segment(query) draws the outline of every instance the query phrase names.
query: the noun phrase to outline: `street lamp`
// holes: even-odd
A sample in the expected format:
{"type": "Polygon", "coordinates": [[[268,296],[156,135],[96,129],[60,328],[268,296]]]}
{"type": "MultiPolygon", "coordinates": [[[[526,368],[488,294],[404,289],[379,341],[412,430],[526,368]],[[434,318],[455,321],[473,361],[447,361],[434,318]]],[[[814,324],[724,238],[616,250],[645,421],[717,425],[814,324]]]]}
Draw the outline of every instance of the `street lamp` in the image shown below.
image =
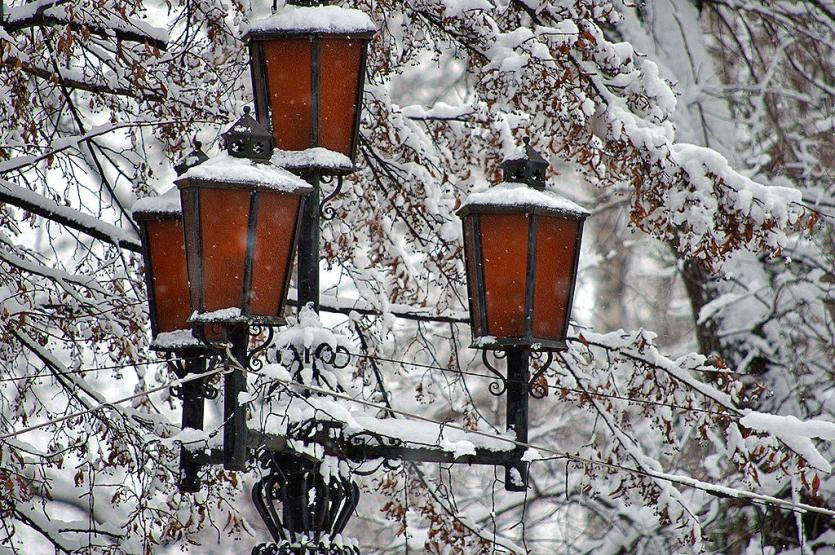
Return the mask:
{"type": "MultiPolygon", "coordinates": [[[[322,459],[296,450],[289,442],[316,443],[322,455],[362,462],[393,459],[414,461],[501,465],[506,467],[506,490],[526,490],[527,399],[537,391],[532,384],[551,362],[551,351],[564,349],[586,210],[544,189],[547,162],[528,145],[503,163],[504,183],[469,197],[459,212],[463,222],[474,348],[491,351],[507,358],[507,377],[488,364],[501,383],[497,395],[507,391],[507,429],[516,433],[514,447],[474,446],[467,454],[409,445],[408,441],[369,429],[348,430],[342,422],[312,418],[288,427],[283,442],[270,443],[269,432],[259,431],[253,445],[247,445],[246,408],[238,401],[246,386],[245,372],[259,366],[253,355],[261,351],[285,364],[281,349],[291,354],[291,378],[305,385],[306,376],[322,376],[322,367],[344,368],[348,361],[337,361],[337,353],[350,358],[348,350],[325,341],[317,345],[308,341],[320,334],[291,332],[273,342],[272,327],[284,324],[283,311],[297,238],[299,324],[315,315],[319,297],[319,180],[353,171],[367,46],[375,27],[363,12],[328,6],[286,6],[272,16],[251,24],[245,34],[249,43],[257,121],[247,113],[224,132],[225,152],[188,170],[176,181],[183,209],[182,224],[192,326],[196,337],[225,363],[222,464],[228,469],[243,470],[254,446],[268,472],[253,487],[253,501],[275,542],[256,545],[253,555],[307,554],[356,555],[356,546],[339,538],[357,504],[360,491],[348,473],[322,472],[322,459]],[[532,381],[529,377],[530,352],[549,353],[532,381]],[[267,331],[267,341],[250,350],[250,327],[267,331]],[[303,337],[303,345],[294,345],[289,337],[303,337]]],[[[287,396],[325,394],[335,388],[326,381],[303,395],[288,389],[287,396]]],[[[220,462],[212,454],[206,462],[220,462]]]]}
{"type": "MultiPolygon", "coordinates": [[[[473,348],[483,349],[484,364],[499,377],[502,387],[493,393],[507,392],[506,429],[515,433],[517,442],[528,443],[528,395],[540,396],[536,387],[532,385],[550,364],[552,351],[564,350],[576,279],[583,224],[589,212],[574,203],[545,188],[546,160],[529,145],[529,138],[524,138],[525,147],[503,161],[503,183],[483,192],[471,194],[457,212],[462,219],[473,348]],[[548,352],[548,358],[531,381],[529,370],[531,351],[548,352]],[[507,373],[504,378],[487,360],[487,350],[492,350],[507,361],[507,373]]],[[[520,461],[506,465],[506,490],[525,491],[527,482],[527,464],[520,461]]]]}
{"type": "Polygon", "coordinates": [[[529,144],[529,139],[525,137],[525,148],[503,162],[503,183],[483,192],[471,194],[458,211],[463,224],[473,347],[498,350],[523,347],[538,351],[564,350],[576,279],[583,225],[588,211],[551,191],[544,190],[547,163],[529,144]]]}
{"type": "Polygon", "coordinates": [[[304,180],[268,162],[273,150],[270,133],[249,115],[247,108],[244,115],[223,134],[226,151],[190,169],[177,180],[183,208],[183,222],[191,304],[194,310],[193,323],[262,323],[274,325],[284,323],[283,312],[297,237],[300,211],[311,188],[304,180]]]}
{"type": "Polygon", "coordinates": [[[254,97],[259,121],[271,122],[276,146],[281,150],[298,151],[319,147],[345,155],[353,162],[355,157],[364,81],[367,45],[376,30],[369,17],[361,11],[333,6],[303,6],[287,5],[271,16],[250,23],[244,38],[249,44],[254,97]]]}

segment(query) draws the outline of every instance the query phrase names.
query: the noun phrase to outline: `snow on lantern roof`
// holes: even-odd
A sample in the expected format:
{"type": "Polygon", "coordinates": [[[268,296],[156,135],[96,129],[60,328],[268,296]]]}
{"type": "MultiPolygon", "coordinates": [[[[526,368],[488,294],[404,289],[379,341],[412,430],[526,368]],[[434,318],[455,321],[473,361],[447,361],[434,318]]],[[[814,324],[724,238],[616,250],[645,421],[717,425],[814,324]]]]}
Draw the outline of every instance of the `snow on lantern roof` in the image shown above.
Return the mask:
{"type": "Polygon", "coordinates": [[[175,187],[171,187],[165,193],[155,196],[147,197],[137,200],[132,207],[132,214],[135,219],[146,219],[161,216],[178,216],[182,214],[179,190],[175,187]]]}
{"type": "Polygon", "coordinates": [[[319,6],[311,7],[287,5],[269,16],[252,21],[241,28],[245,38],[268,37],[273,34],[295,34],[310,33],[333,34],[373,34],[377,29],[368,15],[360,10],[335,6],[319,6]]]}
{"type": "Polygon", "coordinates": [[[523,183],[510,182],[497,185],[482,192],[470,194],[457,213],[462,216],[476,209],[505,208],[514,208],[552,212],[584,218],[590,214],[587,210],[575,203],[551,191],[534,189],[523,183]]]}
{"type": "Polygon", "coordinates": [[[323,169],[349,173],[353,171],[353,165],[350,158],[341,153],[336,152],[320,147],[315,147],[299,151],[287,151],[278,149],[274,150],[271,161],[274,164],[288,170],[323,169]]]}
{"type": "Polygon", "coordinates": [[[305,181],[273,163],[257,162],[247,158],[234,157],[224,151],[205,162],[190,169],[174,182],[180,187],[186,186],[190,182],[200,182],[204,184],[237,184],[249,186],[258,189],[270,190],[282,192],[305,194],[312,190],[311,186],[305,181]]]}

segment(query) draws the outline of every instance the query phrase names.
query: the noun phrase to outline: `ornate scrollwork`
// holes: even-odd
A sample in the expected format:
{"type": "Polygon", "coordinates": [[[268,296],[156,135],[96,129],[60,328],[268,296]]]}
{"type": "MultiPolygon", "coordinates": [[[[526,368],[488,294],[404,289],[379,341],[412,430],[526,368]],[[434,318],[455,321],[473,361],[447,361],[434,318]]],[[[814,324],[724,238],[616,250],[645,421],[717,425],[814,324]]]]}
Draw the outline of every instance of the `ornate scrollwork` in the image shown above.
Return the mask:
{"type": "MultiPolygon", "coordinates": [[[[539,368],[530,379],[528,383],[528,391],[531,397],[538,399],[544,398],[548,393],[548,384],[544,377],[545,373],[553,362],[553,353],[547,351],[544,362],[539,362],[539,368]]],[[[538,353],[535,357],[536,361],[541,361],[543,353],[538,353]]]]}
{"type": "Polygon", "coordinates": [[[496,378],[496,380],[490,382],[488,389],[491,394],[495,396],[501,396],[507,389],[507,382],[505,376],[489,361],[488,352],[493,354],[494,358],[498,359],[502,359],[506,358],[507,354],[505,351],[496,351],[482,350],[482,360],[485,366],[496,378]]]}
{"type": "Polygon", "coordinates": [[[347,443],[357,447],[372,446],[400,447],[404,444],[403,440],[399,438],[388,436],[369,430],[363,430],[347,436],[347,443]]]}
{"type": "Polygon", "coordinates": [[[263,360],[259,356],[262,352],[266,351],[271,344],[274,336],[274,331],[271,326],[251,325],[248,330],[248,334],[251,340],[257,340],[263,336],[263,339],[253,347],[248,349],[245,364],[246,367],[256,372],[260,371],[263,367],[263,360]]]}
{"type": "MultiPolygon", "coordinates": [[[[291,343],[276,349],[273,354],[275,361],[286,367],[292,379],[302,384],[303,380],[302,372],[306,368],[310,368],[313,383],[333,389],[335,385],[328,382],[322,374],[323,365],[339,369],[347,367],[351,360],[351,352],[343,346],[339,345],[334,346],[328,343],[322,343],[315,347],[300,349],[291,343]]],[[[270,394],[278,387],[274,385],[269,389],[270,394]]],[[[342,390],[337,386],[335,390],[342,390]]]]}
{"type": "Polygon", "coordinates": [[[316,348],[314,352],[314,359],[317,359],[335,368],[341,369],[347,367],[351,359],[351,354],[348,349],[341,345],[337,345],[334,349],[329,343],[323,343],[316,348]],[[341,360],[338,355],[343,355],[341,360]]]}
{"type": "Polygon", "coordinates": [[[358,465],[350,467],[353,475],[362,476],[369,476],[375,474],[382,469],[389,471],[398,471],[402,463],[398,460],[392,460],[385,458],[381,458],[374,461],[365,461],[358,465]],[[377,462],[373,466],[367,463],[370,462],[377,462]]]}
{"type": "MultiPolygon", "coordinates": [[[[338,195],[341,191],[343,183],[343,179],[342,176],[337,176],[337,184],[333,191],[321,199],[319,206],[319,213],[321,218],[328,221],[333,220],[336,214],[332,206],[326,206],[326,204],[338,195]]],[[[330,182],[323,177],[322,182],[326,183],[330,182]]],[[[330,176],[330,181],[332,181],[334,177],[330,176]]]]}

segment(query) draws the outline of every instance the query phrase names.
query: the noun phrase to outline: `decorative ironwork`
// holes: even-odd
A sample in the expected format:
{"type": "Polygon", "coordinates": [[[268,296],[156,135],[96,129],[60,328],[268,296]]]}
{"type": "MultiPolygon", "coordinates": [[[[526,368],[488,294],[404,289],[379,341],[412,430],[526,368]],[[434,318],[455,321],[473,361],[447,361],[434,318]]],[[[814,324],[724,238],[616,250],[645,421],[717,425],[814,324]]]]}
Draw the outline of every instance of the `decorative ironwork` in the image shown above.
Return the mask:
{"type": "MultiPolygon", "coordinates": [[[[332,206],[326,206],[328,202],[329,202],[341,193],[343,182],[342,175],[336,177],[337,184],[333,191],[320,200],[319,207],[319,214],[321,219],[329,221],[334,220],[336,213],[332,206]]],[[[322,176],[320,180],[324,183],[328,183],[333,180],[333,176],[322,176]]]]}
{"type": "Polygon", "coordinates": [[[275,542],[257,545],[252,551],[252,555],[360,555],[357,546],[335,542],[336,535],[342,533],[359,500],[359,487],[347,477],[331,474],[326,480],[321,469],[322,462],[283,452],[272,454],[265,454],[262,458],[262,466],[269,470],[269,474],[253,485],[252,496],[254,504],[275,542]]]}
{"type": "Polygon", "coordinates": [[[501,396],[507,389],[507,382],[504,376],[489,360],[488,353],[492,353],[493,357],[500,360],[506,358],[507,354],[507,351],[497,350],[490,351],[485,349],[482,352],[482,360],[485,366],[496,378],[496,380],[490,382],[488,389],[491,394],[495,396],[501,396]]]}
{"type": "Polygon", "coordinates": [[[548,384],[544,377],[545,372],[549,369],[553,361],[553,353],[549,351],[545,354],[545,362],[540,362],[543,355],[542,351],[537,353],[532,357],[539,362],[539,368],[530,379],[528,385],[528,391],[531,396],[537,399],[541,399],[548,395],[548,384]]]}
{"type": "Polygon", "coordinates": [[[257,325],[251,325],[248,334],[250,338],[250,344],[254,340],[261,340],[255,346],[248,349],[245,362],[246,367],[256,372],[260,371],[263,367],[264,362],[262,358],[256,358],[262,353],[266,351],[272,343],[274,336],[274,330],[271,326],[257,325]],[[264,335],[263,339],[259,339],[264,335]]]}
{"type": "MultiPolygon", "coordinates": [[[[322,372],[324,365],[339,369],[347,367],[352,358],[349,350],[340,344],[335,346],[328,343],[323,343],[316,346],[300,350],[294,345],[290,344],[277,348],[273,355],[274,361],[285,366],[294,381],[301,383],[303,379],[302,373],[306,368],[310,368],[312,381],[319,384],[333,389],[337,391],[343,391],[339,384],[331,384],[324,376],[322,372]]],[[[275,388],[274,385],[268,393],[272,393],[275,388]]]]}

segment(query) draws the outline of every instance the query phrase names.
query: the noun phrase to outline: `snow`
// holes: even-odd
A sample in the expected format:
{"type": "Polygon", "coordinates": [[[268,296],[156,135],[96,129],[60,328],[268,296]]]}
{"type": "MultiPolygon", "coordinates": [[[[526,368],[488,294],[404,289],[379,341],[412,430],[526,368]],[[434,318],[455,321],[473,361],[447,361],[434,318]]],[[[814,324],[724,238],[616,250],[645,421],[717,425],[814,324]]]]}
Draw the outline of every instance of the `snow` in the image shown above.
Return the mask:
{"type": "Polygon", "coordinates": [[[473,106],[465,104],[454,106],[444,102],[439,101],[429,108],[418,105],[411,105],[402,107],[401,112],[404,117],[417,120],[448,120],[461,119],[474,114],[475,110],[473,106]]]}
{"type": "Polygon", "coordinates": [[[206,431],[192,428],[184,428],[170,439],[180,442],[184,444],[192,444],[200,442],[207,442],[209,438],[206,431]]]}
{"type": "Polygon", "coordinates": [[[299,151],[288,151],[275,149],[270,161],[275,165],[288,170],[315,168],[329,169],[349,172],[353,170],[353,165],[350,158],[341,153],[336,152],[320,147],[315,147],[299,151]]]}
{"type": "Polygon", "coordinates": [[[132,207],[132,213],[134,218],[146,215],[181,215],[182,213],[179,191],[177,187],[172,187],[162,194],[156,196],[143,198],[136,201],[132,207]]]}
{"type": "Polygon", "coordinates": [[[241,309],[238,307],[228,307],[225,308],[207,312],[202,312],[194,311],[189,319],[190,322],[199,323],[208,323],[224,321],[234,321],[242,319],[241,309]]]}
{"type": "Polygon", "coordinates": [[[242,27],[242,35],[280,33],[303,33],[308,32],[350,34],[355,33],[371,33],[376,32],[376,28],[369,16],[360,10],[335,6],[327,6],[307,7],[288,5],[280,9],[273,15],[253,21],[242,27]]]}
{"type": "Polygon", "coordinates": [[[113,243],[140,252],[141,244],[137,235],[131,230],[123,229],[107,223],[96,217],[86,214],[67,206],[59,205],[54,201],[4,179],[0,179],[0,202],[5,202],[37,214],[60,222],[68,227],[79,230],[93,237],[108,240],[113,243]]]}
{"type": "Polygon", "coordinates": [[[288,171],[270,163],[260,163],[247,158],[232,157],[227,151],[223,151],[202,164],[191,168],[174,182],[181,186],[188,180],[203,180],[212,182],[235,183],[252,186],[257,188],[292,193],[307,194],[313,189],[308,183],[288,171]]]}
{"type": "Polygon", "coordinates": [[[169,332],[159,332],[151,344],[151,348],[163,350],[181,349],[188,347],[197,347],[202,346],[201,342],[193,336],[192,331],[183,329],[169,332]]]}
{"type": "Polygon", "coordinates": [[[835,440],[835,423],[818,420],[812,420],[802,421],[791,415],[784,416],[751,411],[739,420],[740,424],[751,429],[773,435],[802,457],[814,467],[827,473],[831,472],[831,464],[822,457],[812,442],[813,437],[829,441],[835,440]]]}
{"type": "Polygon", "coordinates": [[[566,214],[582,217],[588,216],[589,212],[575,203],[551,191],[542,191],[532,188],[524,183],[501,183],[483,192],[473,193],[463,202],[462,207],[477,207],[494,206],[529,208],[533,207],[547,209],[566,214]]]}

